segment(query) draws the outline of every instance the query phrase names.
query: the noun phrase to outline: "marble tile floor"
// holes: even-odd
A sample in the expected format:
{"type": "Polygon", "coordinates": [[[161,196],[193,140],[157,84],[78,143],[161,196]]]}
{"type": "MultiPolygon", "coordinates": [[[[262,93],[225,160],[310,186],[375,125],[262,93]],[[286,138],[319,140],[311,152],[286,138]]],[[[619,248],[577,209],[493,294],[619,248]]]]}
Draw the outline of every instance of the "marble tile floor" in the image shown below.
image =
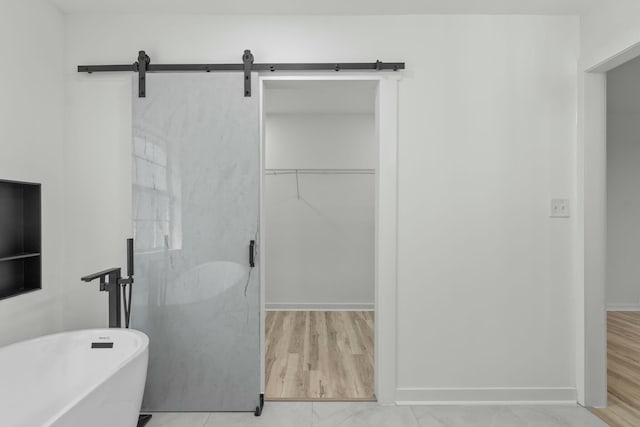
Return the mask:
{"type": "Polygon", "coordinates": [[[250,413],[156,413],[148,427],[240,427],[251,426],[274,427],[522,427],[607,427],[605,423],[585,409],[578,406],[402,406],[381,406],[376,403],[334,402],[266,402],[262,417],[256,417],[250,413]]]}

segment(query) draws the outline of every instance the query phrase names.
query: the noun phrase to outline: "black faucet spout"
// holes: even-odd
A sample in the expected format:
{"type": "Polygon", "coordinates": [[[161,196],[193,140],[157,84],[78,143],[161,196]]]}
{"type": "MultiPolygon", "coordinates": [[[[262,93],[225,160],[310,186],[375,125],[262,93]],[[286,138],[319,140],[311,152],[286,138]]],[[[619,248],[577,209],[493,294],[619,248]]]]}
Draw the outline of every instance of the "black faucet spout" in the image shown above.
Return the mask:
{"type": "Polygon", "coordinates": [[[100,278],[102,282],[105,278],[113,275],[117,277],[121,277],[121,268],[113,268],[105,270],[82,277],[81,280],[85,282],[90,282],[94,280],[100,278]]]}

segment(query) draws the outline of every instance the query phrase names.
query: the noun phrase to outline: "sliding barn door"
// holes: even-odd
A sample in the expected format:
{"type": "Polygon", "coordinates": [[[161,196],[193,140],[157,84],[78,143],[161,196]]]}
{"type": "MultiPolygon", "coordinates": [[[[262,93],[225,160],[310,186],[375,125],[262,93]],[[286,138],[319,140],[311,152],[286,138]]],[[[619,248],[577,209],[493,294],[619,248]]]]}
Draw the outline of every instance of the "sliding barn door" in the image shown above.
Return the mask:
{"type": "MultiPolygon", "coordinates": [[[[256,90],[253,97],[244,97],[243,73],[186,74],[147,74],[146,98],[138,98],[135,83],[133,98],[133,212],[136,272],[133,294],[132,327],[146,333],[150,338],[150,359],[143,405],[144,411],[253,411],[258,404],[260,389],[259,330],[259,275],[257,261],[253,268],[250,263],[250,241],[257,240],[259,212],[259,99],[256,90]]],[[[253,88],[257,87],[257,79],[253,75],[253,88]]]]}

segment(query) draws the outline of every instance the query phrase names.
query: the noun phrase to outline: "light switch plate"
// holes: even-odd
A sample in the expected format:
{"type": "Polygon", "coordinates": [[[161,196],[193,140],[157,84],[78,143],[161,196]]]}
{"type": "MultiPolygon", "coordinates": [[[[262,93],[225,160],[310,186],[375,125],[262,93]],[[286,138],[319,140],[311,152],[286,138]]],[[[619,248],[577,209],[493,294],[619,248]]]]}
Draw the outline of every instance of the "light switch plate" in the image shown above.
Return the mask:
{"type": "Polygon", "coordinates": [[[555,218],[566,218],[570,217],[569,199],[551,199],[551,210],[550,217],[555,218]]]}

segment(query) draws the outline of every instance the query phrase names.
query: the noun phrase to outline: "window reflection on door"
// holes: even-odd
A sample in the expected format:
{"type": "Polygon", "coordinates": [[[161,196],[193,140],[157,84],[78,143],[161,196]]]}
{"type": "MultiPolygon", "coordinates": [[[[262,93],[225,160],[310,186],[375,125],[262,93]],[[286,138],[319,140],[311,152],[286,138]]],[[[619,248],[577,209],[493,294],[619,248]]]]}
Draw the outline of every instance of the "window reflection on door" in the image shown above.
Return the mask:
{"type": "Polygon", "coordinates": [[[134,135],[133,153],[134,165],[134,185],[138,191],[138,196],[134,202],[133,210],[134,232],[137,250],[141,252],[157,252],[167,249],[175,250],[182,248],[181,211],[181,187],[179,179],[179,166],[176,161],[170,163],[169,158],[175,159],[177,156],[167,156],[166,147],[176,146],[166,141],[163,137],[151,132],[147,129],[144,135],[134,135]]]}

